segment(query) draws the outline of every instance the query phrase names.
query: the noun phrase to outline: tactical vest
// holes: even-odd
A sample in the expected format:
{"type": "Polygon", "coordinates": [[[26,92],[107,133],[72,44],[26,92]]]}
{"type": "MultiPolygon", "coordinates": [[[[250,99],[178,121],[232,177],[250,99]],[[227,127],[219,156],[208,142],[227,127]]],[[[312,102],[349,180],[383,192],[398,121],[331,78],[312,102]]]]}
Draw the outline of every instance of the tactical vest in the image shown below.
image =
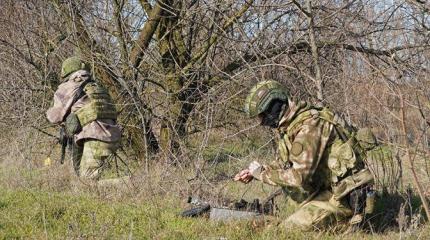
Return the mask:
{"type": "MultiPolygon", "coordinates": [[[[288,161],[289,152],[292,148],[291,136],[296,134],[303,122],[311,118],[315,119],[318,118],[331,123],[333,126],[339,137],[335,139],[329,147],[327,165],[329,173],[324,174],[331,179],[320,179],[327,183],[320,183],[323,185],[343,185],[339,182],[350,182],[348,177],[355,175],[361,178],[356,182],[361,185],[365,182],[369,182],[373,177],[368,170],[363,173],[364,165],[365,153],[358,143],[355,137],[355,132],[339,117],[327,108],[314,108],[306,110],[298,115],[287,127],[282,130],[286,132],[281,138],[279,142],[279,153],[283,161],[288,161]],[[342,181],[347,178],[347,181],[342,181]]],[[[345,191],[349,191],[358,186],[349,184],[346,187],[344,186],[339,190],[341,195],[345,196],[345,191]]],[[[324,170],[326,169],[316,169],[318,170],[324,170]]]]}
{"type": "Polygon", "coordinates": [[[85,94],[90,98],[90,102],[75,112],[76,115],[82,127],[83,127],[93,121],[100,119],[111,119],[116,120],[117,116],[117,112],[114,104],[109,94],[106,89],[95,82],[89,82],[84,86],[83,90],[85,94]]]}

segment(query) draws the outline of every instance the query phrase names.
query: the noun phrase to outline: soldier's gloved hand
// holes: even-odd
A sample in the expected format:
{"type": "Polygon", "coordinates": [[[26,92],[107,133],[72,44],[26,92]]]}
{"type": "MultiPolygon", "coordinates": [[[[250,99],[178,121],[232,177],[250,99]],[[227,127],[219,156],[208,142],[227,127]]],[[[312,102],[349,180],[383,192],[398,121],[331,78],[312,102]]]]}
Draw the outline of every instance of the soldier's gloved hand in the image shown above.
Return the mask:
{"type": "Polygon", "coordinates": [[[245,183],[245,184],[248,183],[253,180],[253,177],[249,169],[245,169],[243,170],[237,174],[236,175],[234,178],[234,181],[239,181],[245,183]]]}

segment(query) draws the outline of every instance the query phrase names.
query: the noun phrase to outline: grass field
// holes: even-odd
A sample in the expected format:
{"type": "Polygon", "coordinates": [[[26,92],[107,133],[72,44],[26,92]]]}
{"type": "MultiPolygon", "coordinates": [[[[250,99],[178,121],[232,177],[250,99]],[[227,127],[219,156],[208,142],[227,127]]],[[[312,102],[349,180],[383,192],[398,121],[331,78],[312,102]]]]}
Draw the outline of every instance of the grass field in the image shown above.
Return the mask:
{"type": "Polygon", "coordinates": [[[314,232],[306,233],[298,231],[294,232],[288,232],[277,225],[282,219],[282,215],[278,219],[256,222],[213,222],[203,218],[183,218],[177,215],[187,206],[180,194],[173,192],[150,192],[146,189],[133,190],[124,188],[101,189],[96,187],[90,188],[80,188],[72,187],[71,182],[52,174],[52,169],[45,169],[41,171],[16,170],[9,170],[3,169],[0,175],[0,239],[394,239],[430,239],[430,230],[429,226],[409,227],[402,230],[392,228],[380,233],[368,233],[360,232],[346,235],[338,233],[314,232]]]}

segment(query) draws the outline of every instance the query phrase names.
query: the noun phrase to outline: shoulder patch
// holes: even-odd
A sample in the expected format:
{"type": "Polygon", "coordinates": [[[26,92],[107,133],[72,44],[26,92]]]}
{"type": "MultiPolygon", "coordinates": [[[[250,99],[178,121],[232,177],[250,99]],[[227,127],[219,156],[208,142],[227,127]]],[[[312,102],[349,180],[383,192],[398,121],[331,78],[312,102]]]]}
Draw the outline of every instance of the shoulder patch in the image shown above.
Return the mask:
{"type": "Polygon", "coordinates": [[[291,153],[295,156],[296,156],[300,155],[303,151],[303,146],[302,144],[298,142],[294,142],[292,145],[291,153]]]}

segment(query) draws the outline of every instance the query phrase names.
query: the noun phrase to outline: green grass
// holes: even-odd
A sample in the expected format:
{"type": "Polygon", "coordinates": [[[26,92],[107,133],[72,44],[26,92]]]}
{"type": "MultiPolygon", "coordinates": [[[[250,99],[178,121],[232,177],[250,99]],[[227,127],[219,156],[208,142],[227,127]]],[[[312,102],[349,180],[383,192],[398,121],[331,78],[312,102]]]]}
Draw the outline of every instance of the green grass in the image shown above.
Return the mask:
{"type": "Polygon", "coordinates": [[[238,223],[232,224],[212,223],[205,219],[186,219],[176,216],[182,210],[170,199],[155,199],[139,203],[132,203],[106,201],[89,196],[74,196],[64,193],[53,193],[31,190],[13,190],[1,189],[0,194],[0,239],[23,238],[47,238],[51,239],[72,238],[82,238],[113,239],[133,237],[139,239],[194,239],[227,237],[231,239],[240,239],[244,237],[253,238],[264,234],[253,229],[251,223],[238,223]]]}
{"type": "MultiPolygon", "coordinates": [[[[150,169],[150,175],[144,176],[143,181],[136,192],[125,189],[108,189],[100,192],[86,189],[73,189],[72,184],[63,173],[63,166],[51,166],[51,168],[40,168],[32,169],[22,168],[8,169],[0,167],[0,239],[159,239],[326,239],[430,239],[430,227],[426,225],[419,228],[406,228],[401,232],[394,227],[380,233],[357,233],[345,235],[317,232],[288,232],[281,226],[277,226],[292,210],[284,203],[278,204],[282,211],[278,219],[261,223],[250,222],[232,222],[228,223],[214,222],[204,218],[185,219],[177,215],[188,206],[184,203],[183,195],[178,194],[186,188],[186,182],[180,174],[172,169],[168,172],[155,167],[150,169]],[[178,183],[175,187],[170,183],[178,183]]],[[[256,197],[261,198],[267,197],[275,188],[256,182],[246,185],[233,182],[228,178],[222,178],[207,190],[234,199],[244,198],[249,201],[256,197]]],[[[208,169],[213,170],[206,175],[215,178],[222,174],[230,176],[241,168],[242,163],[228,157],[245,156],[249,153],[240,148],[226,147],[218,149],[209,149],[205,159],[212,160],[213,164],[208,169]],[[224,161],[215,159],[223,154],[228,155],[224,161]]],[[[394,196],[379,202],[377,216],[375,222],[384,223],[396,218],[398,213],[394,210],[403,196],[394,196]]],[[[419,210],[419,202],[412,197],[412,205],[414,212],[419,210]]]]}
{"type": "MultiPolygon", "coordinates": [[[[53,239],[75,238],[94,239],[123,239],[131,237],[135,239],[281,239],[339,239],[340,236],[322,233],[285,232],[282,228],[270,223],[262,224],[257,224],[250,222],[238,222],[232,223],[212,222],[203,218],[188,219],[182,218],[177,215],[182,210],[180,201],[172,197],[151,197],[144,201],[110,201],[89,195],[74,195],[70,193],[55,193],[30,189],[11,189],[1,188],[0,193],[0,239],[26,239],[31,238],[40,239],[44,238],[53,239]]],[[[356,239],[368,238],[375,239],[390,239],[385,237],[400,235],[393,233],[386,235],[372,235],[361,233],[355,233],[341,238],[356,239]]],[[[413,239],[418,238],[425,239],[429,236],[429,229],[426,228],[413,234],[404,235],[413,239]]]]}

